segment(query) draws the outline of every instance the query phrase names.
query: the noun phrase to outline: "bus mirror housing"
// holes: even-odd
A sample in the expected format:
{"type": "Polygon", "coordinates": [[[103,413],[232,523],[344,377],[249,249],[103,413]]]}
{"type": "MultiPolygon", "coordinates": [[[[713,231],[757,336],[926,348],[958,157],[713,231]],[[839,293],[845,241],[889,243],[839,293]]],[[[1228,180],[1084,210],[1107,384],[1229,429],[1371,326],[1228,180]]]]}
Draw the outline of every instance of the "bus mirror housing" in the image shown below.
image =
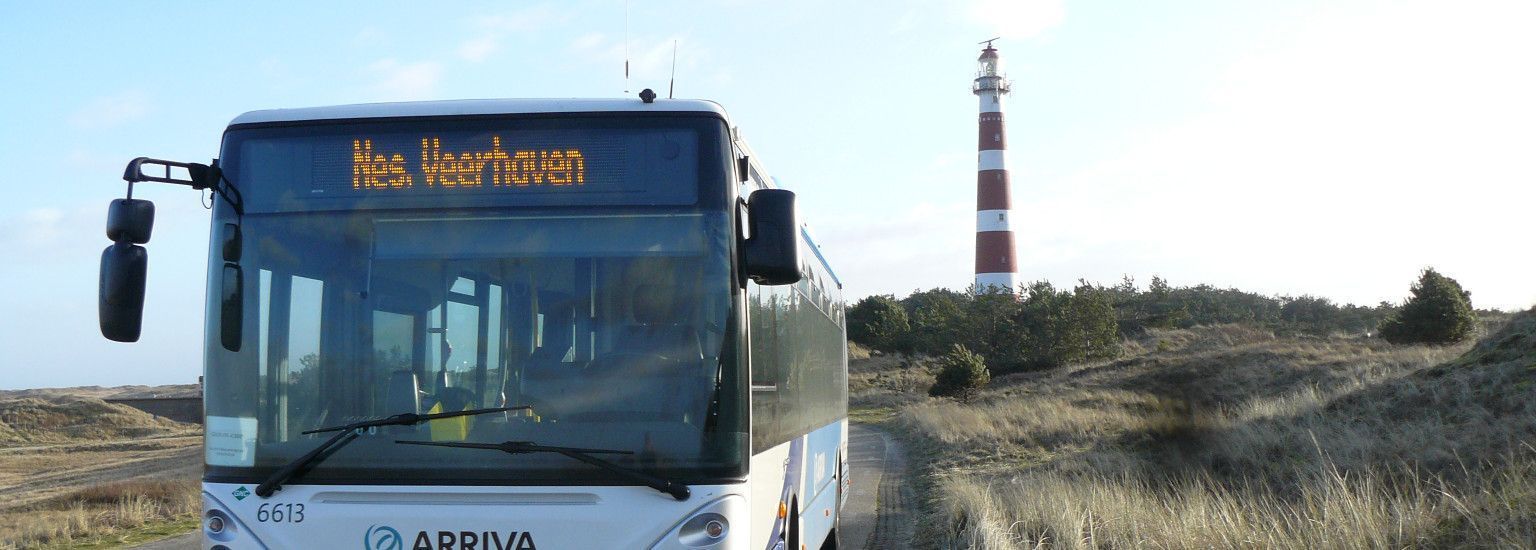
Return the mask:
{"type": "Polygon", "coordinates": [[[139,245],[146,244],[150,239],[154,219],[155,209],[153,203],[147,200],[115,199],[110,203],[106,229],[108,238],[114,242],[125,242],[139,245]]]}
{"type": "Polygon", "coordinates": [[[760,189],[749,195],[748,212],[750,227],[750,238],[746,239],[742,247],[744,269],[748,278],[761,285],[782,285],[797,283],[801,278],[797,232],[798,225],[795,213],[795,194],[791,191],[780,189],[760,189]]]}
{"type": "Polygon", "coordinates": [[[99,285],[99,321],[102,335],[111,340],[121,342],[136,342],[140,337],[147,268],[147,250],[132,242],[118,241],[106,248],[102,254],[99,285]]]}
{"type": "Polygon", "coordinates": [[[243,270],[237,263],[225,262],[221,276],[220,311],[220,342],[227,351],[238,352],[241,348],[243,325],[243,270]]]}

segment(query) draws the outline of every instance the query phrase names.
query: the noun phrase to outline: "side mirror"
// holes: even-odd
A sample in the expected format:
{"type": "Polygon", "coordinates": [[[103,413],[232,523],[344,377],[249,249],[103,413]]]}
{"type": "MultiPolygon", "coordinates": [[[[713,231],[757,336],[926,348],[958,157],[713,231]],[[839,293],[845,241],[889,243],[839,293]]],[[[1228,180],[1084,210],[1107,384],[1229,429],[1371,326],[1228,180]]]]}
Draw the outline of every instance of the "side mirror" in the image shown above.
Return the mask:
{"type": "Polygon", "coordinates": [[[102,335],[111,340],[121,342],[136,342],[140,337],[147,268],[147,252],[145,248],[132,243],[120,241],[106,248],[102,254],[99,285],[99,319],[102,335]]]}
{"type": "Polygon", "coordinates": [[[98,312],[101,331],[107,339],[122,342],[136,342],[140,337],[147,270],[147,250],[140,245],[147,243],[151,237],[154,215],[154,204],[148,200],[116,199],[109,206],[106,231],[109,238],[115,242],[102,253],[98,291],[98,312]]]}
{"type": "Polygon", "coordinates": [[[798,239],[798,225],[795,213],[795,194],[791,191],[780,189],[760,189],[750,195],[748,203],[750,238],[746,239],[742,247],[744,270],[747,277],[761,285],[780,285],[796,283],[801,279],[798,239]]]}

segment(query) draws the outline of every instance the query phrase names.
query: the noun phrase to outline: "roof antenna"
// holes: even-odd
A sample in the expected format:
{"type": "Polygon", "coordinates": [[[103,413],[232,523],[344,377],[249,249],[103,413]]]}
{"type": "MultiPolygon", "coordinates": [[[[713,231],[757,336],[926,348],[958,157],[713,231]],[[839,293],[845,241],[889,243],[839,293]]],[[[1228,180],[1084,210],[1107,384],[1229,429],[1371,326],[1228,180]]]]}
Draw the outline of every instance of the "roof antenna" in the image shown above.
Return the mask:
{"type": "Polygon", "coordinates": [[[629,42],[630,18],[630,2],[626,0],[625,5],[625,38],[624,45],[625,51],[624,74],[625,82],[624,87],[626,96],[629,92],[630,63],[629,42]]]}
{"type": "Polygon", "coordinates": [[[677,40],[674,39],[673,57],[672,62],[671,77],[669,81],[669,92],[668,99],[673,99],[673,92],[675,85],[676,53],[677,55],[677,40]]]}

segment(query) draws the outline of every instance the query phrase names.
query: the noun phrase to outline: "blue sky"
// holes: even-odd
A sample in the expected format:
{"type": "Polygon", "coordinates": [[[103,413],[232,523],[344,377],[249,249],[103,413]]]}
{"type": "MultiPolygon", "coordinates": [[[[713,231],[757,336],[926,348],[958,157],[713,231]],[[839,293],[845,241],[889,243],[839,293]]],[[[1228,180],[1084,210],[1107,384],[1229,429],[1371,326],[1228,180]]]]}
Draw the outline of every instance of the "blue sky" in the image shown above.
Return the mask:
{"type": "Polygon", "coordinates": [[[135,194],[158,203],[144,336],[138,344],[108,343],[95,328],[95,287],[106,203],[122,193],[121,168],[136,155],[204,162],[215,155],[223,125],[247,110],[377,101],[501,97],[617,97],[647,86],[664,92],[676,40],[678,97],[715,99],[727,108],[772,173],[800,194],[804,211],[852,297],[970,283],[974,224],[975,99],[968,91],[980,40],[995,36],[1014,87],[1006,111],[1022,280],[1116,282],[1124,274],[1282,294],[1313,294],[1361,304],[1401,299],[1420,268],[1432,265],[1463,282],[1479,307],[1524,308],[1536,303],[1532,261],[1518,242],[1536,199],[1536,107],[1529,53],[1536,50],[1536,7],[1525,1],[1074,2],[1059,0],[936,2],[633,2],[629,9],[630,82],[623,80],[626,34],[624,1],[422,5],[399,2],[288,4],[165,3],[0,3],[0,164],[10,169],[0,224],[0,388],[190,382],[199,374],[207,216],[194,192],[144,185],[135,194]]]}

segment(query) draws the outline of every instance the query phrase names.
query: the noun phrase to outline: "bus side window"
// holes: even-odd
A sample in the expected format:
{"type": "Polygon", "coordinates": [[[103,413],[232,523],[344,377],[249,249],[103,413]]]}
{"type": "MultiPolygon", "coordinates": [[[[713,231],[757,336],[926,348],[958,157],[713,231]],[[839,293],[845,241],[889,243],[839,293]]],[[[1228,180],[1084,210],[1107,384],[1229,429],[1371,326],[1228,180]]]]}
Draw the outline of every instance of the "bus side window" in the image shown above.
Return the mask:
{"type": "Polygon", "coordinates": [[[778,409],[779,391],[778,366],[775,357],[775,333],[776,301],[771,287],[764,287],[748,282],[749,315],[751,407],[751,420],[752,446],[755,451],[765,449],[779,443],[779,428],[778,409]]]}

